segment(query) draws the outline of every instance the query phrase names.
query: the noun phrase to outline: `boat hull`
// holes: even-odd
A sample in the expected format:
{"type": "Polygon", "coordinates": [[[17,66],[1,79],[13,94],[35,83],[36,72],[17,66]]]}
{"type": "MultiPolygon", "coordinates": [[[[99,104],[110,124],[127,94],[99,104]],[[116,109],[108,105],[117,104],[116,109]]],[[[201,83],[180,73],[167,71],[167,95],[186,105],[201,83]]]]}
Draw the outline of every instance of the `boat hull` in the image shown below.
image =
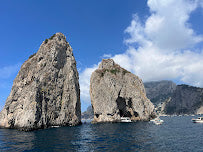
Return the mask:
{"type": "Polygon", "coordinates": [[[199,117],[198,119],[192,119],[192,122],[195,123],[203,123],[203,117],[199,117]]]}
{"type": "Polygon", "coordinates": [[[193,123],[203,123],[203,121],[201,120],[192,120],[193,123]]]}
{"type": "Polygon", "coordinates": [[[121,122],[127,123],[132,122],[130,119],[131,118],[125,117],[121,117],[121,122]]]}

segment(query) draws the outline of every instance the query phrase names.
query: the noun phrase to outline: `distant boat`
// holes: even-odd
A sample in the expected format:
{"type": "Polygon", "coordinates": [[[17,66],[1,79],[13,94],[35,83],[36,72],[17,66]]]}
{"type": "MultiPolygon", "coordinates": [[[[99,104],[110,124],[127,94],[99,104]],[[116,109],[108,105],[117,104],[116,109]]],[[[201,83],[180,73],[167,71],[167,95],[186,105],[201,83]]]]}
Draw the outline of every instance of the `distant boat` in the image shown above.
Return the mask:
{"type": "Polygon", "coordinates": [[[152,122],[157,125],[160,125],[165,121],[161,120],[158,116],[157,118],[150,120],[152,122]]]}
{"type": "Polygon", "coordinates": [[[121,117],[121,122],[132,122],[130,118],[128,117],[121,117]]]}
{"type": "Polygon", "coordinates": [[[194,123],[203,123],[203,117],[199,117],[196,119],[193,118],[192,121],[194,123]]]}
{"type": "Polygon", "coordinates": [[[57,128],[61,126],[59,126],[51,126],[51,128],[57,128]]]}

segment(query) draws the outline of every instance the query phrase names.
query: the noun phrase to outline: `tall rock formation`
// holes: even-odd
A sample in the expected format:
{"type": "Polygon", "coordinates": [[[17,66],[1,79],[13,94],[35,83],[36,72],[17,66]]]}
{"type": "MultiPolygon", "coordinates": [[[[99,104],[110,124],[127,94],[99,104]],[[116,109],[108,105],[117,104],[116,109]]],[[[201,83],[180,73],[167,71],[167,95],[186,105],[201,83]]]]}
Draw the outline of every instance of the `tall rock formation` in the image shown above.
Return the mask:
{"type": "Polygon", "coordinates": [[[27,131],[36,129],[45,128],[52,126],[57,126],[76,125],[81,122],[81,113],[79,81],[78,73],[76,67],[76,62],[72,52],[72,48],[66,40],[66,37],[61,33],[56,33],[50,38],[45,40],[41,45],[37,53],[31,56],[22,66],[17,76],[14,81],[11,92],[9,96],[3,109],[0,114],[0,127],[7,128],[16,128],[27,131]]]}
{"type": "Polygon", "coordinates": [[[94,115],[94,122],[113,122],[120,121],[121,117],[129,117],[133,120],[148,120],[154,115],[153,110],[154,110],[154,106],[146,96],[145,90],[143,85],[142,80],[133,74],[122,68],[111,59],[104,59],[99,66],[99,68],[92,73],[90,83],[90,89],[91,103],[93,107],[94,115]]]}
{"type": "Polygon", "coordinates": [[[170,101],[167,102],[164,111],[165,109],[166,114],[170,114],[168,115],[174,114],[178,114],[176,115],[183,114],[203,114],[202,112],[203,102],[203,88],[200,88],[187,85],[178,85],[175,91],[171,97],[170,101]]]}

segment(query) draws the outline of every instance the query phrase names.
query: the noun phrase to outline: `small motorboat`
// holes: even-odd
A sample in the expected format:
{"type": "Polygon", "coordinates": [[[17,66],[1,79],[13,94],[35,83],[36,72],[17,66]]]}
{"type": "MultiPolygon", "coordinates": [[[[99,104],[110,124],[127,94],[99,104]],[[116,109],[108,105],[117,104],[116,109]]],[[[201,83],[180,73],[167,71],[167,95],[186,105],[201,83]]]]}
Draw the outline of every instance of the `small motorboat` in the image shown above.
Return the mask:
{"type": "Polygon", "coordinates": [[[128,117],[121,117],[121,122],[132,122],[130,118],[128,117]]]}
{"type": "Polygon", "coordinates": [[[161,120],[158,116],[157,118],[150,120],[152,122],[157,125],[160,125],[165,121],[161,120]]]}
{"type": "Polygon", "coordinates": [[[51,128],[59,128],[61,126],[51,126],[51,128]]]}
{"type": "Polygon", "coordinates": [[[192,121],[194,123],[203,123],[203,117],[199,117],[196,119],[193,118],[192,121]]]}

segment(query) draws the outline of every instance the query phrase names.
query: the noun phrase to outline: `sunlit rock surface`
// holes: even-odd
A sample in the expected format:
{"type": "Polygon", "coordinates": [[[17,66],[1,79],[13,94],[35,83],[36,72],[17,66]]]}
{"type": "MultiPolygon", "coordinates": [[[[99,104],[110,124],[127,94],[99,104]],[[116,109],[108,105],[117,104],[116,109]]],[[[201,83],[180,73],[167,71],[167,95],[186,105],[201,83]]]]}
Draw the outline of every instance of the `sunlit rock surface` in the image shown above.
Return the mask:
{"type": "Polygon", "coordinates": [[[121,120],[121,117],[130,117],[130,119],[134,121],[139,120],[148,120],[154,116],[154,106],[146,96],[144,86],[141,79],[137,77],[137,76],[122,68],[111,59],[104,59],[99,66],[99,68],[92,73],[90,83],[90,89],[91,103],[93,107],[94,115],[94,122],[116,122],[121,120]]]}
{"type": "Polygon", "coordinates": [[[52,126],[63,126],[70,125],[70,126],[79,124],[81,121],[81,112],[80,97],[79,80],[78,73],[76,67],[76,62],[71,47],[67,41],[65,36],[61,33],[56,33],[50,38],[45,40],[41,45],[37,53],[31,56],[22,66],[18,74],[13,83],[12,89],[10,94],[3,109],[0,114],[0,127],[7,128],[16,128],[27,131],[30,130],[45,128],[52,126]]]}

